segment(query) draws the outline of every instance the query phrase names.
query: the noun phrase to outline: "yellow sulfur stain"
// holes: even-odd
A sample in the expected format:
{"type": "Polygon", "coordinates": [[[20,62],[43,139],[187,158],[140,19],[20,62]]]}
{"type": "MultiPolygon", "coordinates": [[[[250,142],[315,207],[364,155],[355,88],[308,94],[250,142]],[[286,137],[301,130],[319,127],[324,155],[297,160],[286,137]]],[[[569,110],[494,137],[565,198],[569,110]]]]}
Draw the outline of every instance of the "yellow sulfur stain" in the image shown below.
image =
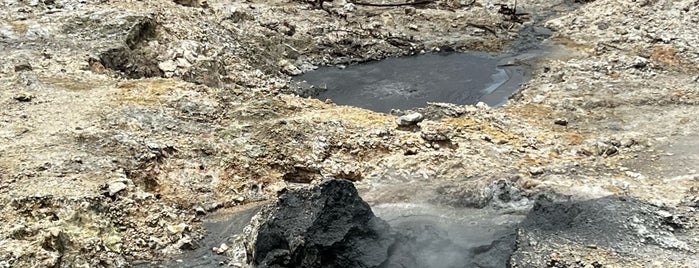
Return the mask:
{"type": "Polygon", "coordinates": [[[10,24],[14,31],[20,34],[25,34],[28,30],[28,25],[25,23],[17,21],[13,21],[15,22],[10,22],[10,24]]]}
{"type": "Polygon", "coordinates": [[[328,119],[339,119],[351,125],[363,127],[375,127],[382,126],[389,127],[394,125],[395,117],[362,109],[344,106],[336,106],[329,109],[323,109],[312,114],[313,119],[327,120],[328,119]]]}
{"type": "Polygon", "coordinates": [[[129,81],[121,83],[117,86],[120,89],[116,97],[117,101],[121,102],[141,104],[147,105],[150,104],[159,104],[161,100],[161,96],[171,91],[179,85],[179,83],[175,81],[164,79],[148,79],[144,80],[129,81]]]}
{"type": "Polygon", "coordinates": [[[84,91],[91,90],[100,86],[96,83],[93,83],[85,81],[81,81],[73,78],[69,78],[56,76],[50,77],[42,77],[41,81],[51,87],[58,89],[73,91],[84,91]]]}
{"type": "Polygon", "coordinates": [[[441,121],[448,125],[467,132],[474,132],[478,135],[484,134],[489,136],[493,142],[498,143],[504,143],[517,144],[521,142],[519,136],[500,128],[493,125],[489,122],[484,120],[478,120],[468,117],[460,117],[458,118],[446,118],[441,121]]]}

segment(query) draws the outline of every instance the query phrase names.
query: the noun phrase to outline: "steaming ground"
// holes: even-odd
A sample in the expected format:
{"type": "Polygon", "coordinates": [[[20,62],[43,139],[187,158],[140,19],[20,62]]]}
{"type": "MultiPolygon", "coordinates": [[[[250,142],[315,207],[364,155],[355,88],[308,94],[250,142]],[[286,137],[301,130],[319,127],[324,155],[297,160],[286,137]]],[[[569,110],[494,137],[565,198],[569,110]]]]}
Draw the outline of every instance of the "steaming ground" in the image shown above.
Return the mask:
{"type": "Polygon", "coordinates": [[[385,220],[393,227],[396,232],[413,237],[418,241],[411,249],[415,251],[416,256],[425,262],[423,267],[449,268],[454,267],[505,267],[514,249],[513,245],[504,245],[507,249],[502,252],[488,251],[495,242],[500,239],[513,237],[517,224],[525,218],[524,214],[505,214],[501,211],[493,209],[476,209],[443,207],[427,204],[399,203],[395,204],[387,204],[375,205],[371,207],[377,216],[385,220]]]}
{"type": "MultiPolygon", "coordinates": [[[[506,207],[547,192],[570,198],[534,207],[530,221],[550,228],[522,230],[512,262],[516,267],[695,267],[699,243],[697,170],[690,167],[697,162],[699,33],[695,35],[699,8],[695,0],[632,1],[628,0],[564,1],[521,0],[517,9],[535,15],[557,10],[556,16],[518,23],[501,13],[497,0],[460,1],[440,0],[420,6],[376,7],[325,1],[326,13],[305,2],[281,0],[259,1],[59,1],[0,1],[0,178],[0,252],[0,267],[127,267],[136,263],[157,263],[193,249],[206,232],[204,223],[211,214],[228,212],[245,205],[277,199],[279,191],[296,187],[308,188],[328,177],[352,179],[369,204],[413,203],[462,208],[506,207]],[[531,62],[532,77],[503,108],[436,103],[409,112],[422,112],[424,120],[411,128],[397,128],[396,116],[294,96],[295,88],[289,86],[290,76],[326,64],[342,64],[438,50],[499,51],[512,45],[527,47],[546,35],[546,41],[564,53],[531,62]],[[495,188],[517,193],[500,199],[495,188]],[[371,188],[378,183],[401,185],[397,188],[371,188]],[[604,239],[618,235],[621,246],[604,239]],[[503,180],[509,187],[493,187],[503,180]]],[[[232,247],[220,255],[233,254],[232,247]]]]}

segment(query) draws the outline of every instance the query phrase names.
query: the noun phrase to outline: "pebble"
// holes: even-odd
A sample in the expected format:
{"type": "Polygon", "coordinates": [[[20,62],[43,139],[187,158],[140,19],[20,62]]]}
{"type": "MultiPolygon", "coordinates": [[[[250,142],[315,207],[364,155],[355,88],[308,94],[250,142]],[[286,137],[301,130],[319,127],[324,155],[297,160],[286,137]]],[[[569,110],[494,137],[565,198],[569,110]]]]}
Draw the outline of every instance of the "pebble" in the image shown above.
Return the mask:
{"type": "Polygon", "coordinates": [[[540,167],[530,167],[529,169],[529,173],[532,175],[536,176],[539,175],[544,174],[545,170],[544,168],[540,167]]]}
{"type": "Polygon", "coordinates": [[[177,68],[177,63],[176,63],[172,60],[168,60],[158,64],[158,66],[162,71],[167,72],[174,72],[177,68]]]}
{"type": "Polygon", "coordinates": [[[636,142],[635,140],[631,138],[626,138],[628,139],[622,139],[620,143],[621,146],[627,148],[632,146],[637,143],[636,142]]]}
{"type": "Polygon", "coordinates": [[[554,120],[554,124],[562,126],[567,126],[568,124],[568,120],[564,118],[558,118],[554,120]]]}
{"type": "Polygon", "coordinates": [[[195,212],[200,215],[204,215],[208,212],[203,208],[204,207],[198,206],[194,208],[195,212]]]}
{"type": "Polygon", "coordinates": [[[420,113],[411,113],[413,114],[404,115],[398,118],[396,122],[397,122],[398,126],[405,127],[415,125],[423,120],[424,120],[424,116],[420,113]]]}
{"type": "Polygon", "coordinates": [[[34,98],[34,96],[27,94],[19,94],[13,97],[13,99],[20,102],[29,102],[33,100],[34,98]]]}
{"type": "Polygon", "coordinates": [[[114,196],[118,193],[126,189],[127,187],[128,186],[124,183],[119,181],[117,182],[113,182],[108,185],[108,195],[110,196],[114,196]]]}
{"type": "Polygon", "coordinates": [[[406,7],[404,10],[405,14],[409,15],[417,13],[416,12],[416,8],[412,7],[406,7]]]}
{"type": "Polygon", "coordinates": [[[301,74],[302,72],[300,69],[293,64],[287,60],[283,59],[285,60],[279,60],[278,65],[281,69],[282,72],[288,75],[292,75],[293,76],[301,74]]]}
{"type": "Polygon", "coordinates": [[[21,63],[14,66],[14,71],[16,72],[31,71],[33,68],[30,64],[25,62],[26,63],[21,63]]]}
{"type": "Polygon", "coordinates": [[[223,243],[218,247],[214,247],[213,250],[215,253],[220,255],[221,254],[225,253],[229,248],[229,246],[227,244],[223,243]]]}
{"type": "Polygon", "coordinates": [[[175,234],[180,233],[184,231],[189,227],[188,225],[184,223],[182,223],[175,225],[171,225],[167,226],[167,229],[170,233],[175,234]]]}

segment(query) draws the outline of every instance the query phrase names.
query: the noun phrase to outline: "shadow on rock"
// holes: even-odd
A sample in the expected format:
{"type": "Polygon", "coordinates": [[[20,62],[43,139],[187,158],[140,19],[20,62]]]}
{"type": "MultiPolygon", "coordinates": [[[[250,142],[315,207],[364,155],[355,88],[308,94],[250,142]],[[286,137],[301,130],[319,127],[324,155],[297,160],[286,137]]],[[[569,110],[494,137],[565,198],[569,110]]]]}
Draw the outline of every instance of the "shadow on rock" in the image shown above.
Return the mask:
{"type": "Polygon", "coordinates": [[[368,204],[362,200],[351,182],[344,180],[330,180],[313,189],[288,192],[281,195],[276,205],[262,212],[263,218],[253,245],[252,262],[258,267],[442,267],[505,267],[508,258],[514,249],[514,239],[501,239],[491,245],[474,248],[463,247],[449,239],[449,234],[429,221],[423,224],[413,223],[391,227],[383,220],[375,216],[368,204]]]}
{"type": "Polygon", "coordinates": [[[228,254],[230,264],[246,267],[355,267],[399,268],[544,267],[602,267],[609,262],[633,265],[638,262],[659,259],[665,263],[699,263],[692,250],[696,245],[682,233],[686,230],[686,217],[635,199],[612,197],[581,201],[554,202],[544,197],[539,198],[521,223],[507,227],[512,231],[499,232],[491,241],[458,241],[460,228],[473,228],[473,222],[451,223],[446,226],[437,219],[412,220],[389,224],[382,219],[375,216],[368,204],[360,198],[352,182],[344,180],[329,180],[313,188],[283,192],[276,203],[264,207],[245,229],[243,246],[233,246],[242,250],[235,254],[228,254]]]}
{"type": "Polygon", "coordinates": [[[390,234],[390,227],[386,222],[374,216],[368,204],[362,200],[351,182],[342,180],[332,180],[308,191],[287,192],[280,197],[275,208],[260,227],[254,245],[253,262],[260,267],[377,267],[387,260],[390,247],[396,243],[396,237],[390,234]]]}

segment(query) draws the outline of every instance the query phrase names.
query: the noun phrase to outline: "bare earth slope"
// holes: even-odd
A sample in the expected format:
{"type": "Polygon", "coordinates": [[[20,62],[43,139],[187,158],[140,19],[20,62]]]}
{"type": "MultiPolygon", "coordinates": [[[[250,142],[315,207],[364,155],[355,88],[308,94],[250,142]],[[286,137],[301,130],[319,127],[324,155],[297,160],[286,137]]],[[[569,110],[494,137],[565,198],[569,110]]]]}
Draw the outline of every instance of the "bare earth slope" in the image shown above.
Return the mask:
{"type": "Polygon", "coordinates": [[[309,69],[314,65],[355,62],[440,49],[496,51],[507,47],[530,22],[515,24],[498,13],[497,1],[441,1],[419,6],[374,7],[326,1],[327,12],[308,3],[289,1],[218,1],[180,4],[170,1],[0,1],[0,201],[0,267],[125,267],[138,261],[162,259],[194,246],[202,233],[202,215],[276,197],[276,192],[292,183],[307,183],[326,176],[353,179],[368,202],[428,199],[453,206],[478,207],[488,202],[488,187],[504,179],[531,195],[547,191],[583,200],[611,195],[634,197],[682,217],[684,226],[676,234],[683,247],[665,247],[677,254],[664,258],[645,253],[620,254],[613,249],[566,242],[553,257],[560,263],[603,263],[610,267],[697,267],[698,220],[699,112],[699,1],[596,0],[573,9],[570,1],[518,1],[519,8],[533,14],[560,10],[543,24],[555,32],[547,42],[556,48],[550,57],[533,62],[533,77],[503,109],[437,103],[421,110],[428,117],[415,131],[396,129],[395,116],[293,96],[287,77],[309,69]]]}

